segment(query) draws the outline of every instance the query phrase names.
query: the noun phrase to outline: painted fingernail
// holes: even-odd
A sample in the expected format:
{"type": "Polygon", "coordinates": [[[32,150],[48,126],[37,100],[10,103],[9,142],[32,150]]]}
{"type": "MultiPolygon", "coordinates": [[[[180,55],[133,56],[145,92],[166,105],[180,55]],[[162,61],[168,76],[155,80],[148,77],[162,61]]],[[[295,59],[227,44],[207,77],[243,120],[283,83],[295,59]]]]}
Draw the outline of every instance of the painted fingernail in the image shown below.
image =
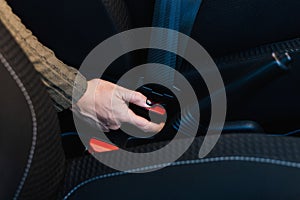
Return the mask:
{"type": "Polygon", "coordinates": [[[154,104],[148,99],[147,98],[146,103],[148,106],[152,106],[154,104]]]}

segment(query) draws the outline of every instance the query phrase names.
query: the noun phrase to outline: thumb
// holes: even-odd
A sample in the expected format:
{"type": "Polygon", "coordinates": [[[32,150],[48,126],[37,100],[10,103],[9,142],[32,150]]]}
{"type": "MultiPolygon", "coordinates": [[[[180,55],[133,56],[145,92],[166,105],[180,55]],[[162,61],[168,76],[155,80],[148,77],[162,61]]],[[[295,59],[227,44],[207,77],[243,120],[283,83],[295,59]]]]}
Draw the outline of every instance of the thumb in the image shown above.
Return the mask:
{"type": "Polygon", "coordinates": [[[130,124],[134,125],[140,129],[145,132],[153,132],[157,133],[161,131],[165,124],[163,123],[157,124],[147,120],[147,119],[144,118],[135,114],[132,110],[128,109],[128,117],[126,122],[130,123],[130,124]]]}

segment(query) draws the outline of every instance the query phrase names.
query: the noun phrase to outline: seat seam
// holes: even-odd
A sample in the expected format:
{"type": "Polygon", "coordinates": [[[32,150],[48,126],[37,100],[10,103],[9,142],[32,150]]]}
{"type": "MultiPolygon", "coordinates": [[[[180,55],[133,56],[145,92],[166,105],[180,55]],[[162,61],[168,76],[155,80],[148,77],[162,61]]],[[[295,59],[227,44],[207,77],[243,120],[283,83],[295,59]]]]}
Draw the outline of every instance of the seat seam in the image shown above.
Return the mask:
{"type": "Polygon", "coordinates": [[[236,161],[251,162],[260,163],[271,164],[281,166],[296,168],[300,168],[300,164],[299,162],[295,162],[283,160],[259,157],[234,156],[226,156],[222,157],[216,157],[199,159],[193,160],[179,161],[172,163],[167,163],[150,166],[135,169],[126,171],[100,175],[86,180],[82,182],[77,185],[72,189],[64,196],[64,200],[68,199],[73,193],[83,186],[97,180],[124,175],[130,173],[135,173],[149,170],[150,169],[158,169],[169,166],[178,166],[194,164],[200,164],[216,162],[232,161],[236,161]]]}
{"type": "Polygon", "coordinates": [[[12,67],[0,51],[0,60],[11,76],[17,84],[26,100],[26,102],[29,107],[32,119],[32,123],[33,131],[31,146],[27,161],[27,163],[22,177],[14,195],[13,199],[18,199],[19,196],[27,178],[30,170],[35,150],[37,138],[37,123],[35,110],[33,104],[29,95],[24,85],[12,67]]]}

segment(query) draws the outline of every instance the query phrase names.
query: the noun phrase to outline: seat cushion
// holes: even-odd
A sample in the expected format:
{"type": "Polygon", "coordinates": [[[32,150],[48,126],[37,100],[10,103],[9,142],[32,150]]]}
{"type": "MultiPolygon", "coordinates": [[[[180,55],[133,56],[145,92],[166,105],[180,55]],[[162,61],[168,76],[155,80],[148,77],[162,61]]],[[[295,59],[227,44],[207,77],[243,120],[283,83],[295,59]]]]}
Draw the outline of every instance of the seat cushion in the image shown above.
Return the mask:
{"type": "MultiPolygon", "coordinates": [[[[201,137],[196,139],[190,148],[180,159],[164,169],[149,173],[131,174],[116,171],[105,166],[91,156],[75,159],[69,161],[63,190],[60,197],[67,199],[117,199],[121,198],[126,199],[192,199],[196,198],[211,199],[218,199],[222,198],[235,199],[298,199],[300,193],[297,189],[297,183],[300,177],[300,159],[299,155],[300,147],[300,138],[272,136],[260,134],[231,134],[227,135],[223,135],[213,150],[206,158],[198,159],[198,151],[203,141],[201,137]]],[[[165,145],[165,141],[158,143],[145,145],[137,148],[140,152],[151,151],[165,145]]],[[[154,168],[159,166],[149,166],[154,168]]],[[[143,168],[137,170],[143,171],[143,168]]]]}

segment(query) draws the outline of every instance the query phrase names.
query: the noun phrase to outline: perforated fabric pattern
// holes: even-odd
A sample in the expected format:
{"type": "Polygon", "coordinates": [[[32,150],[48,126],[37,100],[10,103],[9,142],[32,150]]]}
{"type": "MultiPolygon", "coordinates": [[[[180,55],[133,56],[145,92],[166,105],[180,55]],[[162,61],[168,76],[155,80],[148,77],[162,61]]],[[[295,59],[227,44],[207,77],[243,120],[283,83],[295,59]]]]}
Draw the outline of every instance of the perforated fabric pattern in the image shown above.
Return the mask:
{"type": "MultiPolygon", "coordinates": [[[[36,136],[32,138],[32,142],[30,152],[28,152],[28,157],[27,166],[24,166],[24,173],[23,178],[16,189],[15,199],[52,199],[56,197],[58,187],[63,176],[65,161],[62,146],[60,142],[58,120],[53,105],[45,89],[42,84],[39,76],[23,52],[0,21],[0,49],[1,53],[5,59],[7,68],[11,73],[12,77],[20,82],[22,86],[21,90],[26,91],[27,97],[30,101],[35,114],[37,132],[36,136]]],[[[32,133],[27,136],[31,137],[32,133]]]]}
{"type": "MultiPolygon", "coordinates": [[[[278,160],[289,163],[289,162],[294,163],[300,162],[300,139],[291,137],[278,137],[259,134],[232,134],[228,135],[222,135],[216,146],[212,151],[205,159],[210,162],[242,159],[242,161],[264,161],[272,163],[273,161],[278,160]]],[[[108,174],[118,172],[105,166],[91,156],[86,156],[81,158],[70,160],[67,163],[67,171],[65,179],[65,184],[60,194],[61,199],[77,185],[87,180],[100,175],[108,174]]],[[[186,153],[178,160],[180,161],[199,160],[198,155],[199,149],[203,141],[203,138],[197,138],[186,153]]],[[[160,142],[158,143],[145,145],[135,148],[134,152],[148,152],[163,147],[167,142],[160,142]]],[[[182,144],[184,144],[185,140],[182,140],[182,144]]],[[[190,164],[195,164],[195,162],[191,162],[190,164]]]]}

